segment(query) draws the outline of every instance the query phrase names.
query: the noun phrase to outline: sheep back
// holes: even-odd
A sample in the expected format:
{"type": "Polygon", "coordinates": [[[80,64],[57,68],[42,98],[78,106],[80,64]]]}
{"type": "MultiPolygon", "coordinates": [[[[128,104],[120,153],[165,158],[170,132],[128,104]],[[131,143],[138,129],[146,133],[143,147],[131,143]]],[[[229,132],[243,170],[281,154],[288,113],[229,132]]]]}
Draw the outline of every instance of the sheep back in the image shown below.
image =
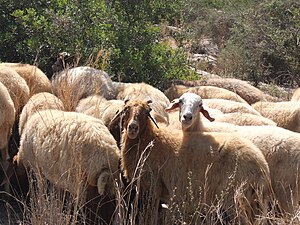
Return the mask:
{"type": "Polygon", "coordinates": [[[276,199],[278,200],[280,207],[284,212],[294,213],[298,209],[300,188],[298,184],[300,181],[299,175],[300,157],[300,152],[299,148],[300,144],[300,136],[299,134],[280,127],[264,126],[246,126],[238,128],[237,133],[253,142],[263,153],[268,163],[270,170],[272,187],[274,191],[276,199]]]}
{"type": "Polygon", "coordinates": [[[16,117],[18,116],[21,111],[23,107],[27,102],[29,98],[29,88],[26,82],[17,72],[12,69],[8,67],[7,67],[2,66],[0,70],[0,81],[4,84],[8,91],[14,103],[14,105],[16,112],[16,117]]]}
{"type": "Polygon", "coordinates": [[[226,113],[234,113],[236,112],[253,114],[259,116],[261,116],[260,113],[248,104],[233,101],[229,100],[217,99],[203,99],[203,103],[209,107],[212,108],[219,109],[221,112],[226,113]]]}
{"type": "MultiPolygon", "coordinates": [[[[92,186],[97,186],[99,190],[103,191],[103,186],[99,186],[99,181],[107,179],[107,175],[116,174],[118,167],[119,151],[115,141],[107,129],[100,120],[83,114],[72,112],[64,112],[56,110],[45,110],[33,115],[26,124],[21,139],[21,144],[18,156],[18,161],[23,163],[28,166],[32,165],[37,169],[52,183],[75,194],[77,193],[79,186],[85,181],[92,186]]],[[[114,191],[110,188],[109,193],[114,191]]],[[[109,180],[110,185],[113,180],[109,180]]]]}
{"type": "Polygon", "coordinates": [[[9,67],[15,70],[26,82],[30,90],[30,96],[40,92],[47,92],[52,93],[52,86],[50,81],[44,72],[43,72],[36,66],[28,64],[14,63],[1,63],[0,66],[4,66],[9,67]]]}
{"type": "Polygon", "coordinates": [[[261,126],[263,125],[276,126],[276,123],[272,120],[265,117],[252,114],[248,113],[243,113],[238,112],[234,113],[216,114],[212,117],[214,117],[216,122],[222,122],[234,124],[240,126],[261,126]]]}
{"type": "MultiPolygon", "coordinates": [[[[70,110],[74,110],[80,100],[91,95],[97,94],[102,96],[107,99],[114,99],[114,91],[111,78],[105,71],[99,70],[89,67],[85,67],[84,66],[65,70],[60,73],[53,76],[52,79],[52,83],[54,94],[64,101],[62,102],[68,102],[72,104],[70,110]]],[[[65,108],[67,104],[65,103],[65,108]]]]}
{"type": "Polygon", "coordinates": [[[124,106],[124,101],[120,100],[107,100],[100,96],[94,95],[81,100],[76,108],[76,111],[79,112],[92,116],[99,119],[103,122],[105,126],[107,126],[118,144],[120,143],[120,136],[121,136],[119,127],[109,127],[109,125],[111,121],[119,110],[124,106]]]}
{"type": "Polygon", "coordinates": [[[226,89],[212,86],[203,86],[187,87],[183,85],[172,85],[170,88],[165,91],[166,96],[168,97],[170,101],[176,98],[178,98],[183,94],[187,92],[189,92],[197,94],[203,99],[225,99],[234,101],[238,102],[247,103],[246,101],[237,94],[233,92],[226,89]]]}
{"type": "Polygon", "coordinates": [[[15,120],[15,111],[14,104],[12,100],[6,87],[0,82],[0,149],[7,147],[8,141],[11,134],[13,125],[15,120]]]}
{"type": "Polygon", "coordinates": [[[21,115],[20,113],[19,128],[19,134],[22,134],[22,132],[26,123],[31,116],[35,113],[41,110],[51,109],[64,110],[64,106],[62,102],[62,101],[52,94],[47,92],[39,92],[41,93],[34,94],[28,101],[22,110],[21,115]]]}
{"type": "Polygon", "coordinates": [[[259,101],[278,101],[278,99],[265,93],[252,85],[245,81],[233,78],[209,78],[211,79],[207,79],[195,81],[179,81],[176,83],[181,84],[188,86],[213,86],[223,88],[238,94],[241,97],[247,102],[251,105],[252,104],[259,101]]]}
{"type": "Polygon", "coordinates": [[[299,132],[300,132],[300,105],[296,102],[286,101],[284,102],[258,102],[252,105],[252,107],[261,113],[261,115],[270,119],[277,123],[277,126],[285,128],[292,131],[299,132]]]}

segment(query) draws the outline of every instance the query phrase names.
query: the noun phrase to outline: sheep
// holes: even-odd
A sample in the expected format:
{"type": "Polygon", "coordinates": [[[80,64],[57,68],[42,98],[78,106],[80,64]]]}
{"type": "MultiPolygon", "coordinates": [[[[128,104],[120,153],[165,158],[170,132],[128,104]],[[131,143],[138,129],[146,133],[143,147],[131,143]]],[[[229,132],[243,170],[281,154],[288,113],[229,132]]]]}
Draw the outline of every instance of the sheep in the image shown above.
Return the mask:
{"type": "Polygon", "coordinates": [[[266,125],[273,126],[277,126],[277,125],[273,120],[260,116],[248,113],[235,112],[235,113],[216,114],[214,115],[215,121],[229,123],[241,126],[259,126],[266,125]]]}
{"type": "MultiPolygon", "coordinates": [[[[271,177],[271,183],[275,196],[278,201],[279,210],[283,213],[295,213],[300,203],[300,185],[299,187],[300,179],[299,173],[300,165],[300,135],[296,133],[280,127],[272,126],[224,126],[220,125],[218,131],[236,133],[253,142],[263,153],[268,163],[271,177]]],[[[210,122],[207,120],[199,120],[199,105],[201,102],[201,97],[189,95],[188,97],[192,103],[187,107],[192,112],[189,116],[193,122],[194,130],[210,130],[210,122]]],[[[179,118],[184,121],[183,114],[179,118]]],[[[179,100],[173,100],[176,102],[179,100]]]]}
{"type": "Polygon", "coordinates": [[[14,124],[15,120],[15,111],[14,104],[12,100],[6,87],[0,82],[0,148],[1,150],[2,168],[5,172],[8,166],[7,160],[8,154],[8,142],[12,132],[12,128],[14,124]]]}
{"type": "Polygon", "coordinates": [[[246,81],[241,80],[233,78],[213,78],[209,79],[194,81],[176,81],[176,84],[179,84],[187,86],[213,86],[223,88],[231,91],[238,94],[240,96],[247,102],[251,105],[252,104],[259,101],[279,101],[279,99],[275,97],[271,96],[267,94],[255,87],[250,84],[246,81]]]}
{"type": "Polygon", "coordinates": [[[85,66],[68,69],[52,76],[52,85],[54,94],[60,98],[64,103],[66,110],[73,111],[76,107],[79,101],[83,98],[96,94],[100,95],[107,99],[115,99],[114,91],[111,78],[106,72],[89,67],[85,66]]]}
{"type": "Polygon", "coordinates": [[[277,123],[277,126],[282,127],[295,132],[300,132],[300,106],[298,102],[285,101],[283,102],[258,102],[252,105],[252,107],[258,111],[261,115],[270,119],[277,123]]]}
{"type": "Polygon", "coordinates": [[[22,134],[24,128],[26,123],[30,117],[31,116],[35,113],[41,110],[50,109],[55,109],[59,110],[64,111],[64,107],[62,101],[52,94],[47,92],[42,92],[35,94],[29,99],[27,103],[22,110],[19,121],[19,134],[22,134]]]}
{"type": "Polygon", "coordinates": [[[28,64],[14,63],[2,63],[1,62],[0,67],[3,66],[11,68],[15,70],[26,82],[30,90],[30,97],[35,94],[41,92],[47,92],[52,93],[52,88],[51,83],[47,76],[36,66],[28,64]]]}
{"type": "Polygon", "coordinates": [[[92,116],[101,120],[104,124],[106,126],[110,128],[110,131],[113,136],[118,144],[120,143],[120,129],[117,127],[111,128],[113,127],[109,127],[110,122],[119,110],[123,107],[124,103],[124,101],[120,100],[106,100],[106,99],[102,97],[97,95],[93,95],[83,99],[79,101],[78,105],[76,108],[76,112],[84,113],[84,114],[92,116]]]}
{"type": "Polygon", "coordinates": [[[74,59],[75,61],[75,56],[70,56],[70,54],[66,52],[63,52],[59,53],[56,59],[56,60],[52,66],[52,70],[54,74],[59,72],[65,69],[69,69],[74,67],[75,64],[74,59]]]}
{"type": "MultiPolygon", "coordinates": [[[[39,111],[31,116],[25,125],[21,138],[20,148],[18,153],[14,158],[14,163],[19,170],[24,166],[43,176],[55,186],[71,193],[76,197],[82,196],[82,204],[88,203],[91,199],[87,198],[89,188],[96,188],[99,195],[105,197],[114,198],[114,181],[118,176],[119,151],[115,140],[101,121],[93,117],[79,113],[73,112],[67,112],[50,109],[39,111]]],[[[114,212],[105,211],[106,204],[108,208],[113,203],[112,200],[108,202],[101,202],[101,217],[108,225],[114,212]]]]}
{"type": "MultiPolygon", "coordinates": [[[[200,202],[188,202],[187,189],[193,193],[193,197],[205,205],[210,206],[217,203],[217,198],[226,192],[223,208],[230,214],[230,209],[234,204],[233,200],[234,190],[243,183],[247,200],[253,208],[254,201],[254,195],[266,188],[269,175],[269,171],[267,163],[261,151],[248,140],[234,134],[216,133],[188,132],[188,133],[162,126],[158,128],[154,125],[154,120],[150,115],[151,108],[148,101],[147,103],[137,100],[129,101],[125,103],[123,110],[119,112],[111,122],[111,127],[118,123],[123,125],[121,148],[121,167],[124,172],[125,177],[130,181],[137,179],[135,175],[138,169],[142,167],[142,174],[139,182],[141,188],[140,193],[142,195],[149,190],[153,190],[152,196],[148,200],[153,199],[153,209],[152,214],[153,224],[157,223],[159,201],[170,203],[171,197],[174,205],[180,205],[184,202],[188,204],[182,213],[188,216],[196,210],[195,206],[200,202]],[[144,166],[138,164],[144,160],[144,166]]],[[[247,216],[251,213],[245,212],[247,216]]],[[[195,224],[196,220],[191,223],[195,224]]],[[[213,120],[209,115],[209,119],[213,120]]]]}
{"type": "Polygon", "coordinates": [[[25,80],[14,70],[8,67],[1,67],[0,70],[0,82],[2,82],[6,87],[9,92],[12,99],[14,103],[14,105],[16,112],[15,116],[18,117],[23,107],[27,102],[29,98],[29,88],[25,80]]]}
{"type": "Polygon", "coordinates": [[[178,98],[184,93],[186,92],[190,92],[195,93],[201,96],[202,99],[210,99],[214,98],[221,99],[225,99],[234,101],[238,102],[247,103],[246,101],[237,94],[233,92],[226,89],[212,86],[203,86],[187,87],[183,85],[173,85],[164,92],[167,97],[171,100],[178,98]]]}
{"type": "Polygon", "coordinates": [[[294,92],[291,98],[291,101],[295,102],[299,102],[300,100],[300,88],[297,88],[294,92]]]}
{"type": "Polygon", "coordinates": [[[114,84],[116,92],[116,98],[120,100],[138,99],[146,101],[148,100],[152,100],[151,107],[153,110],[151,113],[156,120],[157,122],[162,123],[168,124],[169,123],[168,116],[164,109],[168,106],[170,102],[168,98],[165,96],[163,92],[156,88],[148,84],[141,82],[143,83],[120,83],[114,82],[114,84]]]}
{"type": "Polygon", "coordinates": [[[254,115],[261,116],[260,113],[248,104],[244,103],[237,102],[229,100],[219,99],[203,99],[203,103],[209,107],[211,108],[218,109],[222,112],[225,113],[236,113],[236,112],[253,114],[254,115]]]}

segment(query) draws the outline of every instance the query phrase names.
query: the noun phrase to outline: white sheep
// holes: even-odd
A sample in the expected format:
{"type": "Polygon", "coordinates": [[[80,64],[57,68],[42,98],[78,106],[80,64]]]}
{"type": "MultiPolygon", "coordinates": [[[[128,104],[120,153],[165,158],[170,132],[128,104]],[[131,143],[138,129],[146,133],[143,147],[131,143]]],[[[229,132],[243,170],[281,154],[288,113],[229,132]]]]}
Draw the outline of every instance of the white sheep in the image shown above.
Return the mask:
{"type": "Polygon", "coordinates": [[[106,100],[106,99],[102,97],[97,95],[93,95],[83,99],[79,102],[77,107],[76,108],[76,112],[80,112],[94,117],[100,119],[104,124],[104,125],[108,126],[112,118],[113,118],[120,108],[122,108],[124,104],[124,101],[120,100],[114,100],[116,99],[110,100],[106,100]]]}
{"type": "Polygon", "coordinates": [[[168,116],[164,109],[168,106],[170,102],[163,92],[156,88],[148,84],[141,82],[143,83],[120,83],[114,82],[115,91],[116,95],[116,98],[120,100],[127,100],[138,99],[144,101],[152,100],[151,101],[153,102],[150,104],[153,111],[150,113],[154,116],[153,117],[157,122],[162,123],[168,124],[169,123],[168,116]]]}
{"type": "Polygon", "coordinates": [[[300,88],[297,88],[294,92],[291,98],[291,101],[298,102],[300,101],[300,88]]]}
{"type": "Polygon", "coordinates": [[[284,101],[282,102],[258,102],[252,105],[252,107],[258,111],[261,115],[270,119],[277,123],[277,126],[282,127],[295,132],[300,132],[300,104],[297,102],[288,101],[284,101]]]}
{"type": "Polygon", "coordinates": [[[62,101],[52,94],[47,92],[42,92],[35,94],[31,97],[23,108],[21,114],[20,113],[19,126],[19,134],[21,135],[25,126],[26,123],[30,117],[31,116],[35,113],[41,110],[51,109],[55,109],[64,111],[64,107],[62,101]]]}
{"type": "Polygon", "coordinates": [[[15,120],[15,111],[14,104],[12,100],[6,87],[0,82],[0,146],[2,163],[2,167],[3,171],[6,171],[8,164],[7,160],[8,154],[8,142],[12,132],[12,128],[14,124],[15,120]]]}
{"type": "Polygon", "coordinates": [[[248,113],[256,115],[261,116],[260,113],[248,104],[246,103],[237,102],[229,100],[219,99],[203,99],[203,103],[209,107],[210,108],[218,109],[219,110],[224,113],[233,113],[237,112],[244,113],[248,113]]]}
{"type": "MultiPolygon", "coordinates": [[[[299,173],[300,165],[300,134],[279,127],[273,126],[224,126],[219,124],[218,131],[234,133],[237,133],[253,142],[263,153],[268,163],[270,169],[271,181],[272,186],[276,199],[278,200],[279,208],[282,212],[293,213],[296,211],[300,202],[300,185],[299,187],[300,179],[299,173]]],[[[202,109],[198,106],[203,102],[199,96],[188,95],[190,103],[187,108],[190,113],[188,117],[192,118],[189,123],[192,124],[193,130],[211,130],[210,126],[216,122],[211,123],[206,120],[199,120],[200,115],[199,110],[202,109]]],[[[184,121],[184,116],[182,113],[180,119],[184,121]]]]}
{"type": "Polygon", "coordinates": [[[237,94],[233,92],[226,89],[212,86],[203,86],[187,87],[183,85],[173,85],[164,92],[167,97],[171,100],[178,98],[184,93],[188,92],[198,94],[203,99],[225,99],[238,102],[247,103],[246,101],[237,94]]]}
{"type": "MultiPolygon", "coordinates": [[[[83,203],[88,202],[87,195],[88,187],[96,187],[100,196],[109,196],[114,197],[114,179],[118,177],[119,150],[115,140],[101,121],[93,117],[74,112],[65,112],[57,110],[43,110],[32,115],[25,125],[21,138],[21,142],[19,152],[14,158],[14,163],[20,168],[23,164],[27,168],[32,168],[35,172],[40,174],[50,181],[53,185],[68,191],[76,197],[82,197],[83,203]]],[[[109,219],[105,221],[109,223],[113,212],[102,211],[103,217],[109,219]]],[[[102,202],[104,205],[113,203],[111,202],[102,202]]]]}
{"type": "Polygon", "coordinates": [[[16,120],[23,107],[27,102],[29,98],[29,88],[25,80],[14,70],[8,67],[2,67],[0,69],[0,82],[2,82],[5,86],[10,94],[11,97],[14,103],[14,105],[16,112],[16,120]]]}
{"type": "Polygon", "coordinates": [[[53,76],[52,79],[53,93],[57,96],[64,102],[65,106],[68,110],[74,110],[80,99],[84,98],[91,95],[97,94],[102,96],[107,99],[115,99],[114,92],[111,77],[104,71],[85,66],[81,67],[77,67],[65,70],[53,76]]]}
{"type": "Polygon", "coordinates": [[[78,105],[76,108],[76,112],[84,113],[84,114],[92,116],[101,120],[105,126],[107,126],[118,144],[120,143],[120,129],[117,127],[109,127],[110,122],[116,114],[124,105],[124,101],[120,100],[106,100],[106,99],[102,97],[97,95],[93,95],[83,99],[79,101],[78,105]]]}
{"type": "Polygon", "coordinates": [[[35,94],[41,92],[47,92],[52,93],[52,86],[50,81],[44,72],[43,72],[36,66],[28,64],[16,63],[1,63],[0,66],[0,70],[2,65],[3,66],[8,67],[15,70],[26,82],[29,88],[30,92],[30,97],[35,94]]]}
{"type": "Polygon", "coordinates": [[[223,208],[231,217],[236,213],[230,210],[234,204],[234,191],[243,184],[246,201],[242,201],[247,212],[243,215],[253,218],[250,212],[257,209],[254,196],[266,187],[269,174],[268,165],[261,151],[248,140],[234,134],[191,132],[184,132],[162,126],[158,129],[154,124],[150,114],[151,109],[148,103],[135,100],[126,102],[122,111],[112,120],[111,125],[120,122],[123,126],[121,149],[121,166],[128,181],[132,181],[140,178],[141,195],[148,191],[153,190],[152,195],[146,200],[152,201],[153,207],[151,213],[152,224],[156,223],[158,212],[159,200],[169,204],[172,198],[173,204],[180,206],[184,203],[186,207],[182,212],[186,218],[198,210],[203,213],[196,205],[211,206],[217,203],[223,197],[223,208]],[[143,169],[141,177],[137,177],[139,168],[143,169]],[[188,192],[193,194],[193,200],[188,196],[188,192]]]}

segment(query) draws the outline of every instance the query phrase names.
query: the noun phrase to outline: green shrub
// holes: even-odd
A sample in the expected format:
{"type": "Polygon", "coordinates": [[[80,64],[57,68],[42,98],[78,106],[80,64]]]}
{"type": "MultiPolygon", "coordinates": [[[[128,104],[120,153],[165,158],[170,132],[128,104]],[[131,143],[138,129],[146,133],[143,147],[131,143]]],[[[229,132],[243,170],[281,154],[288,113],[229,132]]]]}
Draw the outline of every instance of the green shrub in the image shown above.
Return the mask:
{"type": "Polygon", "coordinates": [[[300,3],[296,0],[288,0],[286,1],[274,0],[272,1],[264,1],[256,6],[244,11],[238,18],[233,29],[231,38],[222,52],[219,62],[219,68],[224,72],[233,74],[235,76],[257,83],[261,81],[270,83],[290,85],[300,85],[300,46],[299,42],[300,36],[300,3]]]}
{"type": "Polygon", "coordinates": [[[59,52],[66,51],[80,58],[79,65],[91,65],[97,68],[104,69],[116,79],[120,78],[127,82],[138,82],[142,81],[163,87],[166,80],[173,78],[184,78],[194,73],[189,71],[186,56],[183,52],[170,50],[167,46],[159,44],[159,23],[163,21],[169,24],[180,23],[180,9],[184,0],[166,1],[162,0],[148,1],[130,1],[120,0],[114,1],[94,0],[80,1],[57,0],[30,2],[22,0],[18,2],[11,2],[7,0],[2,0],[6,4],[0,4],[0,24],[5,29],[1,32],[0,49],[0,61],[19,62],[35,64],[48,74],[52,74],[51,65],[55,62],[55,57],[59,52]],[[98,57],[99,51],[107,53],[98,57]],[[90,62],[96,58],[97,62],[90,62]]]}

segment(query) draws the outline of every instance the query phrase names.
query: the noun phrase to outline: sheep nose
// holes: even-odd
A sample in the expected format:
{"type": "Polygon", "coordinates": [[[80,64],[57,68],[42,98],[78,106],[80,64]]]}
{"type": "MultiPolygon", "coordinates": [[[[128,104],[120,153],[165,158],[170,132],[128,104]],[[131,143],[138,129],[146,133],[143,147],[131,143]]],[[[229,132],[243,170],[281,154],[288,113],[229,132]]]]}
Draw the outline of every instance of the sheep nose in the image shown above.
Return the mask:
{"type": "Polygon", "coordinates": [[[138,129],[138,124],[133,122],[129,125],[128,129],[129,127],[129,130],[133,131],[138,129]]]}
{"type": "Polygon", "coordinates": [[[192,118],[192,114],[191,113],[187,113],[183,115],[183,117],[186,121],[190,121],[192,118]]]}

